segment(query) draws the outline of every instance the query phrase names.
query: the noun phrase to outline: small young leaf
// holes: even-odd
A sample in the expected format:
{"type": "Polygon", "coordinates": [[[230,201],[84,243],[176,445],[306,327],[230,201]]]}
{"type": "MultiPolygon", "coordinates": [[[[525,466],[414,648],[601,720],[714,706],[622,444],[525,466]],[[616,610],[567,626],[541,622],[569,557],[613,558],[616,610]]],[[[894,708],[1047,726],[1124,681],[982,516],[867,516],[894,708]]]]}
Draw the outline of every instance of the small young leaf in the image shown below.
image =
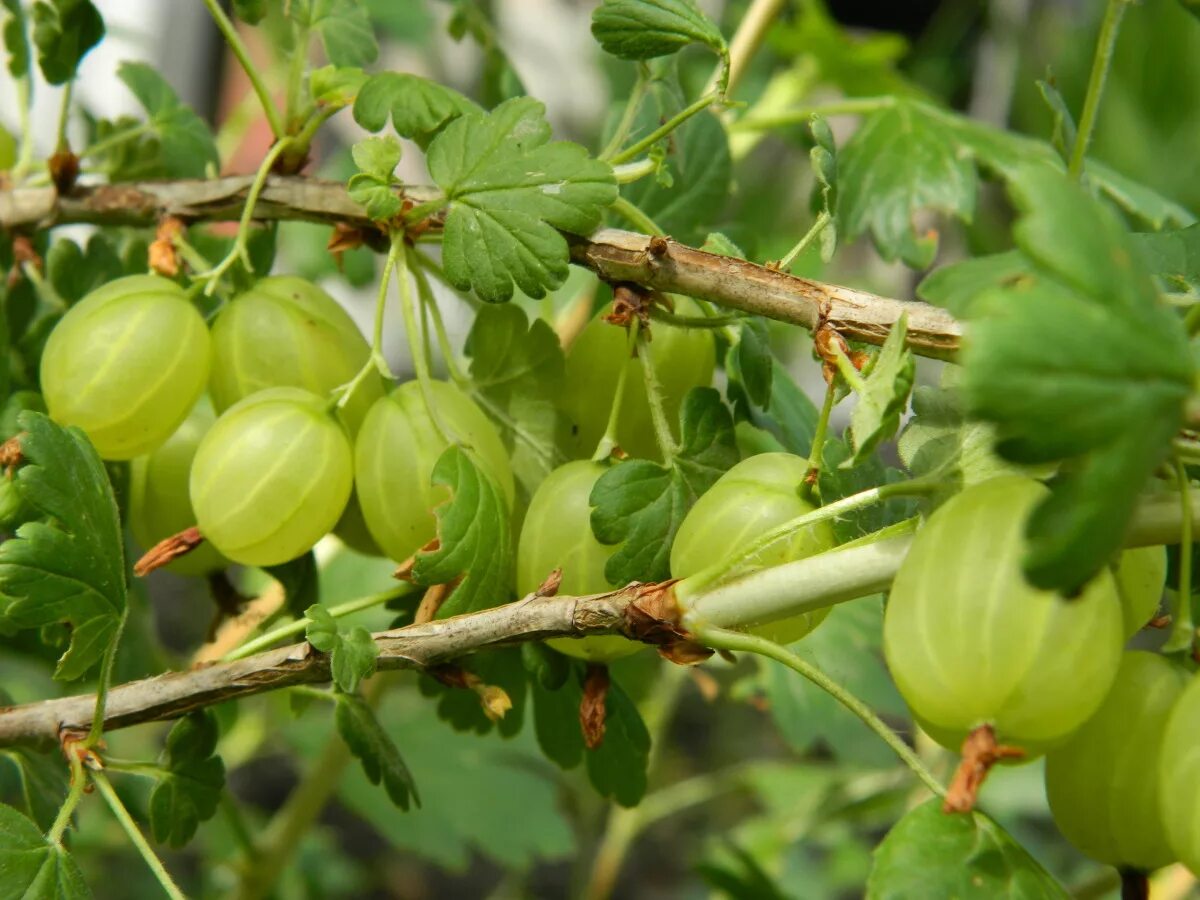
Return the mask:
{"type": "Polygon", "coordinates": [[[913,897],[1010,898],[1014,900],[1067,900],[1069,894],[1005,831],[990,818],[979,812],[964,814],[945,814],[940,810],[941,801],[935,797],[909,812],[895,825],[876,849],[874,863],[867,884],[867,900],[900,900],[913,897]]]}
{"type": "Polygon", "coordinates": [[[700,249],[707,252],[739,259],[746,259],[745,253],[735,242],[722,232],[709,232],[700,249]]]}
{"type": "Polygon", "coordinates": [[[209,819],[215,814],[224,785],[225,771],[221,757],[214,755],[219,734],[215,716],[211,711],[205,710],[192,713],[178,721],[168,734],[162,765],[164,771],[150,796],[149,811],[151,830],[156,841],[181,848],[192,839],[199,824],[209,819]]]}
{"type": "Polygon", "coordinates": [[[354,693],[362,680],[374,674],[379,651],[369,632],[359,625],[346,632],[340,631],[336,619],[322,606],[314,605],[305,610],[305,617],[310,620],[305,632],[306,638],[314,648],[330,655],[331,672],[334,683],[341,692],[354,693]]]}
{"type": "Polygon", "coordinates": [[[0,896],[25,900],[85,900],[92,897],[77,864],[64,847],[47,839],[36,825],[12,807],[0,805],[0,896]]]}
{"type": "MultiPolygon", "coordinates": [[[[368,11],[360,0],[294,0],[290,14],[296,22],[319,35],[329,62],[336,66],[362,66],[375,61],[378,55],[378,47],[368,11]]],[[[305,48],[294,48],[293,52],[303,53],[305,48]]]]}
{"type": "Polygon", "coordinates": [[[329,65],[313,70],[309,77],[309,88],[312,99],[317,103],[327,107],[341,108],[354,102],[359,92],[367,81],[368,76],[358,67],[340,67],[329,65]]]}
{"type": "Polygon", "coordinates": [[[509,453],[513,471],[526,501],[543,479],[562,462],[555,443],[561,417],[555,400],[555,392],[563,376],[564,356],[558,337],[546,322],[536,317],[530,325],[524,311],[514,304],[484,306],[478,311],[463,350],[471,359],[472,394],[486,402],[481,404],[486,412],[497,410],[504,414],[495,420],[509,453]]]}
{"type": "MultiPolygon", "coordinates": [[[[606,698],[605,738],[597,748],[586,751],[585,756],[587,772],[593,787],[603,796],[611,798],[622,806],[633,807],[639,803],[646,791],[646,773],[651,743],[650,735],[636,706],[615,678],[610,684],[606,698]]],[[[578,719],[573,723],[578,727],[578,719]]]]}
{"type": "Polygon", "coordinates": [[[376,132],[384,129],[390,116],[394,128],[399,136],[412,139],[424,150],[433,138],[447,123],[466,113],[482,113],[481,109],[471,100],[455,90],[416,75],[394,72],[384,72],[371,76],[360,88],[354,101],[353,116],[358,123],[369,131],[376,132]]]}
{"type": "Polygon", "coordinates": [[[400,143],[395,137],[389,135],[384,137],[368,137],[354,144],[351,149],[352,156],[359,172],[350,178],[347,188],[351,198],[365,207],[369,216],[375,221],[385,221],[398,214],[401,208],[401,200],[392,188],[394,181],[394,171],[400,160],[402,151],[400,143]]]}
{"type": "Polygon", "coordinates": [[[459,289],[474,289],[483,300],[497,303],[511,298],[514,284],[531,297],[538,298],[565,281],[568,267],[568,246],[558,229],[586,235],[599,223],[601,213],[618,195],[611,167],[588,156],[584,147],[568,142],[552,142],[542,103],[525,97],[505,102],[487,114],[466,113],[452,122],[431,142],[426,158],[431,176],[450,204],[444,227],[443,258],[448,279],[459,289]]]}
{"type": "Polygon", "coordinates": [[[685,397],[681,411],[682,447],[669,467],[645,460],[629,460],[612,467],[599,478],[591,493],[593,534],[603,543],[621,545],[606,564],[605,575],[611,584],[624,584],[633,581],[658,581],[669,577],[669,552],[677,529],[696,500],[727,470],[738,461],[733,422],[716,389],[695,387],[685,397]]]}
{"type": "Polygon", "coordinates": [[[872,359],[869,369],[859,384],[852,385],[858,398],[850,419],[849,432],[854,454],[844,465],[848,467],[858,465],[871,455],[880,442],[889,439],[896,433],[915,379],[915,360],[905,345],[907,330],[906,314],[902,314],[889,333],[881,349],[872,359]]]}
{"type": "MultiPolygon", "coordinates": [[[[42,830],[48,831],[55,819],[68,790],[67,777],[61,754],[54,751],[42,752],[24,746],[0,751],[0,760],[7,758],[16,771],[26,812],[42,830]]],[[[9,705],[12,699],[0,693],[0,704],[9,705]]]]}
{"type": "Polygon", "coordinates": [[[1073,149],[1076,139],[1076,125],[1074,119],[1061,94],[1053,84],[1039,79],[1036,84],[1043,99],[1053,117],[1051,143],[1064,161],[1068,159],[1073,149]]]}
{"type": "Polygon", "coordinates": [[[726,43],[717,26],[690,0],[605,0],[592,14],[592,33],[606,52],[623,59],[643,60],[672,54],[691,44],[706,45],[723,57],[729,52],[726,43]]]}
{"type": "Polygon", "coordinates": [[[366,777],[374,784],[383,783],[389,797],[395,805],[408,811],[410,803],[421,806],[415,783],[396,746],[380,724],[372,708],[359,695],[340,693],[336,695],[336,723],[339,733],[353,755],[359,759],[366,777]]]}
{"type": "Polygon", "coordinates": [[[90,0],[40,0],[32,7],[33,41],[38,50],[38,64],[47,82],[53,85],[63,85],[75,77],[80,61],[104,36],[105,28],[102,16],[90,0]]]}
{"type": "Polygon", "coordinates": [[[509,601],[511,594],[513,557],[510,515],[503,494],[490,477],[473,462],[468,451],[454,444],[445,451],[434,466],[432,482],[449,488],[451,499],[436,508],[439,546],[435,550],[418,553],[412,571],[412,581],[424,587],[461,580],[439,609],[438,618],[484,609],[509,601]]]}
{"type": "Polygon", "coordinates": [[[24,10],[20,0],[0,0],[0,7],[7,11],[3,26],[3,42],[8,55],[8,71],[14,79],[28,78],[30,72],[31,58],[24,10]]]}
{"type": "Polygon", "coordinates": [[[18,422],[26,431],[21,450],[28,461],[17,475],[22,496],[47,516],[51,522],[32,521],[20,526],[16,537],[0,543],[0,603],[4,603],[3,621],[20,629],[37,628],[61,622],[71,623],[71,646],[58,662],[54,677],[67,681],[84,676],[99,660],[114,639],[127,604],[123,542],[117,507],[104,466],[84,434],[76,428],[63,429],[41,413],[21,412],[18,422]]]}
{"type": "Polygon", "coordinates": [[[1050,496],[1032,513],[1027,532],[1031,542],[1024,569],[1032,584],[1072,592],[1096,573],[1118,550],[1139,491],[1167,451],[1170,439],[1182,421],[1183,405],[1192,388],[1195,370],[1180,318],[1160,303],[1135,248],[1115,215],[1063,175],[1043,168],[1023,173],[1013,186],[1013,196],[1023,215],[1013,230],[1018,244],[1037,274],[1025,283],[993,290],[975,303],[963,360],[968,411],[997,425],[998,454],[1020,464],[1064,462],[1050,496]]]}
{"type": "Polygon", "coordinates": [[[177,94],[155,69],[147,64],[127,61],[118,66],[117,74],[139,101],[149,117],[148,124],[157,137],[160,146],[163,174],[170,178],[203,178],[209,166],[217,167],[219,159],[212,133],[204,121],[189,107],[181,102],[177,94]]]}
{"type": "Polygon", "coordinates": [[[829,217],[829,221],[822,230],[820,236],[821,259],[826,262],[833,258],[837,242],[836,212],[837,208],[837,184],[838,172],[836,147],[832,132],[825,120],[816,114],[810,119],[810,130],[814,139],[814,145],[810,151],[810,160],[815,180],[813,198],[814,212],[822,212],[829,217]]]}

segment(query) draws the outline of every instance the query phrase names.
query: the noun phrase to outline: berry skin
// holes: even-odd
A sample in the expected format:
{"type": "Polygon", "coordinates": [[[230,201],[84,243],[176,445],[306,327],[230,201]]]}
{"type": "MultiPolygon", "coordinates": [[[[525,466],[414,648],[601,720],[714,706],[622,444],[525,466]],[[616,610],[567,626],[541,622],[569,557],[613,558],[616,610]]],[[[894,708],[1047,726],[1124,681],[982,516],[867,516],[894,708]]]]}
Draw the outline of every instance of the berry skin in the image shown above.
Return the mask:
{"type": "Polygon", "coordinates": [[[1166,547],[1152,546],[1126,550],[1119,556],[1114,573],[1122,603],[1125,633],[1127,638],[1141,630],[1154,616],[1158,609],[1164,590],[1167,571],[1167,560],[1166,547]]]}
{"type": "Polygon", "coordinates": [[[1200,873],[1200,741],[1197,737],[1200,733],[1200,678],[1193,674],[1168,717],[1158,764],[1158,786],[1162,825],[1173,854],[1194,874],[1200,873]]]}
{"type": "Polygon", "coordinates": [[[353,454],[343,426],[327,410],[327,399],[297,388],[273,388],[244,399],[222,414],[202,440],[194,458],[190,479],[190,495],[200,530],[216,549],[234,562],[258,566],[277,565],[302,555],[334,526],[346,507],[353,484],[353,454]]]}
{"type": "Polygon", "coordinates": [[[209,373],[210,340],[203,319],[178,284],[157,276],[144,275],[116,279],[91,292],[68,311],[49,336],[41,359],[40,380],[50,417],[61,424],[78,426],[85,432],[103,459],[126,460],[148,453],[163,443],[187,416],[202,392],[209,373]]]}

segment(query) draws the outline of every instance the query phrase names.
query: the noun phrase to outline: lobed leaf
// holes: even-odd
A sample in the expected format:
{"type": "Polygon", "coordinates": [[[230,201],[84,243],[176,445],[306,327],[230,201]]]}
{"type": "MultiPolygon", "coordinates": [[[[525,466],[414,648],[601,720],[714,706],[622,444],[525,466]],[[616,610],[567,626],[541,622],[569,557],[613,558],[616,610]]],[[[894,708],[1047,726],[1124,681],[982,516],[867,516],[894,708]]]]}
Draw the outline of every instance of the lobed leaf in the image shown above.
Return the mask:
{"type": "Polygon", "coordinates": [[[353,199],[366,208],[368,215],[375,221],[385,221],[397,215],[401,209],[401,199],[393,190],[394,170],[400,161],[402,151],[400,143],[395,137],[389,135],[384,137],[368,137],[354,144],[351,149],[353,160],[359,171],[348,180],[348,192],[353,199]]]}
{"type": "Polygon", "coordinates": [[[940,799],[934,798],[907,813],[890,831],[875,851],[873,865],[867,884],[867,900],[899,900],[912,897],[1005,898],[1012,900],[1065,900],[1069,895],[1008,833],[983,813],[945,814],[940,810],[940,799]]]}
{"type": "Polygon", "coordinates": [[[447,448],[433,468],[432,482],[449,488],[451,499],[436,508],[439,546],[434,550],[417,553],[412,572],[412,581],[423,586],[446,584],[461,579],[439,610],[438,618],[476,611],[507,602],[511,594],[513,557],[510,515],[502,492],[489,476],[473,462],[468,451],[457,445],[447,448]]]}
{"type": "Polygon", "coordinates": [[[305,631],[306,640],[316,649],[331,655],[331,671],[333,682],[340,691],[353,694],[358,688],[362,680],[375,673],[379,650],[369,632],[361,626],[356,626],[344,632],[340,630],[337,620],[322,605],[313,605],[306,609],[304,615],[310,620],[305,631]]]}
{"type": "Polygon", "coordinates": [[[618,196],[615,181],[608,164],[589,157],[584,147],[568,142],[551,142],[542,104],[527,97],[504,102],[489,113],[467,113],[452,121],[429,145],[427,161],[431,176],[446,197],[449,207],[444,227],[443,259],[448,279],[461,290],[473,289],[486,302],[508,301],[515,286],[535,299],[564,282],[568,267],[568,246],[559,230],[586,235],[599,224],[601,213],[618,196]]]}
{"type": "Polygon", "coordinates": [[[32,8],[33,42],[38,51],[38,64],[47,82],[52,85],[61,85],[75,78],[80,61],[105,35],[105,25],[100,13],[90,0],[39,0],[32,8]]]}
{"type": "Polygon", "coordinates": [[[915,378],[915,359],[905,344],[907,329],[906,314],[902,314],[890,331],[881,349],[872,358],[869,369],[859,384],[853,386],[858,399],[850,418],[849,433],[853,454],[843,465],[847,467],[855,466],[865,461],[880,443],[894,436],[900,424],[900,418],[906,408],[915,378]]]}
{"type": "Polygon", "coordinates": [[[138,100],[148,115],[148,124],[158,140],[163,175],[170,178],[204,178],[209,167],[217,167],[219,160],[214,138],[207,124],[188,106],[182,102],[172,88],[155,69],[144,63],[127,61],[120,64],[116,73],[138,100]]]}
{"type": "Polygon", "coordinates": [[[0,804],[0,896],[30,900],[81,900],[92,896],[75,861],[64,847],[49,840],[36,825],[12,807],[0,804]]]}
{"type": "Polygon", "coordinates": [[[339,693],[336,698],[336,723],[339,733],[353,755],[359,759],[364,773],[370,782],[377,785],[382,782],[389,797],[395,805],[407,811],[411,803],[420,808],[420,800],[412,776],[394,743],[383,729],[370,705],[359,695],[339,693]]]}
{"type": "Polygon", "coordinates": [[[606,0],[593,11],[591,32],[605,51],[622,59],[643,60],[671,54],[691,44],[706,45],[723,57],[727,56],[728,48],[720,30],[691,0],[606,0]]]}
{"type": "Polygon", "coordinates": [[[26,27],[26,19],[21,0],[0,0],[0,7],[7,11],[2,30],[3,43],[8,56],[7,68],[11,76],[15,79],[29,78],[30,74],[31,59],[29,42],[26,27]]]}
{"type": "Polygon", "coordinates": [[[359,89],[354,102],[353,115],[357,123],[373,133],[382,130],[391,118],[394,129],[400,137],[413,139],[422,149],[426,149],[435,135],[449,122],[466,113],[482,113],[480,107],[458,91],[416,75],[396,72],[383,72],[371,76],[359,89]]]}
{"type": "Polygon", "coordinates": [[[215,716],[209,709],[192,713],[175,723],[168,735],[162,763],[163,772],[149,798],[149,813],[151,830],[156,841],[181,848],[191,840],[200,824],[215,815],[224,786],[225,772],[223,761],[215,753],[219,733],[215,716]]]}
{"type": "Polygon", "coordinates": [[[21,412],[18,423],[26,430],[21,449],[28,462],[18,471],[18,485],[24,497],[50,520],[29,522],[19,527],[16,537],[0,543],[0,602],[4,602],[3,621],[20,629],[37,628],[61,622],[71,623],[70,647],[58,662],[54,677],[67,681],[82,677],[99,661],[112,641],[116,641],[126,606],[124,547],[116,502],[102,462],[81,430],[61,427],[39,412],[21,412]]]}
{"type": "Polygon", "coordinates": [[[593,533],[604,544],[622,544],[606,563],[605,576],[611,584],[623,584],[633,581],[656,581],[669,578],[670,547],[684,517],[698,499],[719,477],[739,460],[732,419],[715,388],[694,388],[686,395],[680,412],[682,444],[673,462],[666,466],[644,460],[630,460],[617,464],[599,477],[591,493],[593,533]]]}
{"type": "Polygon", "coordinates": [[[774,368],[774,363],[770,348],[768,324],[765,320],[757,317],[745,318],[739,323],[738,340],[727,351],[725,369],[731,386],[739,387],[746,400],[758,408],[766,410],[770,405],[774,368]]]}
{"type": "MultiPolygon", "coordinates": [[[[292,0],[290,13],[293,20],[319,36],[329,62],[336,66],[362,66],[375,61],[378,56],[378,46],[368,10],[360,0],[292,0]]],[[[293,52],[305,52],[305,48],[294,48],[293,52]]]]}

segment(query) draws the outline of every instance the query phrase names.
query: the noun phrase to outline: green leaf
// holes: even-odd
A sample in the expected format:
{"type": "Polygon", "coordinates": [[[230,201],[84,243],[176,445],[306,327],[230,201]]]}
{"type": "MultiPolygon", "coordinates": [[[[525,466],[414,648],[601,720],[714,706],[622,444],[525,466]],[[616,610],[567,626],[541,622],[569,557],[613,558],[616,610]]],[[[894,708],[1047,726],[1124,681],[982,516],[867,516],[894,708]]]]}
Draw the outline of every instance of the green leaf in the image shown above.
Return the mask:
{"type": "Polygon", "coordinates": [[[606,52],[623,59],[642,60],[671,54],[691,44],[706,45],[724,58],[728,55],[728,48],[720,30],[691,0],[605,0],[592,14],[592,33],[606,52]]]}
{"type": "Polygon", "coordinates": [[[914,897],[1007,898],[1014,900],[1065,900],[1070,896],[1012,837],[990,818],[979,812],[964,814],[944,814],[940,808],[940,800],[934,798],[909,812],[894,826],[876,849],[874,862],[867,886],[867,900],[904,900],[914,897]]]}
{"type": "MultiPolygon", "coordinates": [[[[717,116],[709,112],[702,112],[687,120],[667,138],[665,163],[666,183],[648,177],[621,187],[622,195],[653,219],[663,230],[684,242],[699,241],[724,209],[730,194],[732,182],[732,165],[727,132],[717,116]]],[[[652,105],[647,103],[643,111],[648,114],[641,119],[648,131],[662,124],[652,105]]],[[[664,102],[660,107],[661,114],[670,115],[676,111],[676,105],[664,102]]]]}
{"type": "Polygon", "coordinates": [[[555,442],[561,417],[555,402],[555,391],[563,377],[564,357],[558,337],[546,322],[537,317],[530,324],[524,311],[515,304],[484,306],[478,310],[463,350],[471,358],[470,369],[473,396],[496,422],[509,453],[514,475],[527,501],[541,482],[561,461],[555,442]]]}
{"type": "Polygon", "coordinates": [[[307,641],[316,649],[331,655],[331,672],[334,683],[341,692],[352,693],[356,692],[362,680],[374,674],[379,651],[369,632],[361,626],[356,626],[345,632],[340,631],[337,621],[324,606],[314,605],[305,610],[305,617],[310,620],[305,632],[307,641]]]}
{"type": "Polygon", "coordinates": [[[360,68],[351,66],[343,67],[329,65],[313,70],[309,76],[309,90],[314,102],[327,107],[341,108],[354,102],[359,92],[369,78],[360,68]]]}
{"type": "Polygon", "coordinates": [[[1126,213],[1145,222],[1155,229],[1186,227],[1195,223],[1197,219],[1190,211],[1153,190],[1125,176],[1098,160],[1092,159],[1086,162],[1085,169],[1089,182],[1126,213]]]}
{"type": "MultiPolygon", "coordinates": [[[[605,731],[603,740],[597,748],[585,751],[585,761],[589,779],[597,792],[625,807],[635,807],[645,794],[647,768],[651,743],[650,735],[636,706],[615,678],[610,684],[606,699],[605,731]]],[[[578,728],[577,707],[574,725],[578,728]]]]}
{"type": "Polygon", "coordinates": [[[492,607],[508,601],[512,591],[513,554],[510,515],[502,492],[488,475],[474,463],[468,451],[456,445],[449,447],[439,458],[432,472],[432,484],[447,486],[452,498],[436,508],[439,546],[436,550],[417,553],[411,579],[422,587],[449,583],[462,579],[439,608],[438,619],[492,607]]]}
{"type": "Polygon", "coordinates": [[[399,136],[412,139],[424,150],[436,134],[449,122],[466,113],[482,113],[480,107],[458,91],[416,75],[394,72],[383,72],[370,77],[359,90],[354,102],[353,115],[357,123],[373,133],[382,130],[390,117],[394,128],[399,136]]]}
{"type": "Polygon", "coordinates": [[[79,63],[89,50],[97,44],[105,34],[104,22],[99,12],[90,0],[40,0],[32,7],[33,41],[38,50],[38,64],[47,82],[53,85],[60,85],[74,79],[79,63]]]}
{"type": "Polygon", "coordinates": [[[467,113],[449,124],[429,145],[427,161],[431,176],[450,204],[444,227],[443,260],[448,278],[458,289],[474,289],[483,300],[494,302],[509,300],[514,284],[532,298],[539,298],[565,281],[568,267],[568,246],[559,230],[586,235],[599,224],[601,213],[618,195],[610,166],[588,156],[584,147],[568,142],[552,142],[542,103],[525,97],[505,102],[488,114],[467,113]]]}
{"type": "Polygon", "coordinates": [[[738,461],[732,418],[714,388],[694,388],[686,395],[680,412],[682,441],[674,462],[667,466],[644,460],[627,460],[611,468],[598,479],[591,493],[593,533],[604,544],[622,544],[606,563],[605,576],[611,584],[625,584],[632,581],[660,581],[669,577],[670,548],[680,523],[697,499],[727,470],[738,461]]]}
{"type": "Polygon", "coordinates": [[[224,763],[215,751],[219,733],[215,715],[209,710],[192,713],[176,722],[168,735],[162,764],[164,771],[150,796],[149,811],[151,830],[156,841],[178,848],[187,844],[193,837],[200,823],[208,820],[216,813],[225,779],[224,763]]]}
{"type": "Polygon", "coordinates": [[[819,415],[817,408],[807,394],[799,387],[783,365],[774,359],[772,365],[772,386],[770,404],[766,410],[749,409],[750,421],[756,426],[765,430],[778,440],[788,452],[805,457],[809,454],[819,415]]]}
{"type": "Polygon", "coordinates": [[[473,690],[448,686],[431,677],[422,677],[418,683],[421,691],[425,696],[438,698],[437,707],[438,716],[459,731],[485,734],[495,730],[505,737],[511,737],[519,733],[523,725],[529,676],[525,669],[520,651],[516,648],[503,648],[475,654],[459,663],[461,668],[478,677],[484,686],[499,688],[506,694],[512,706],[497,722],[486,714],[480,695],[473,690]]]}
{"type": "Polygon", "coordinates": [[[214,138],[206,123],[188,106],[181,102],[177,94],[155,69],[144,63],[126,61],[120,64],[117,74],[139,101],[149,118],[147,123],[157,137],[161,154],[163,173],[170,178],[203,178],[209,166],[217,167],[219,160],[214,138]]]}
{"type": "Polygon", "coordinates": [[[1168,290],[1179,292],[1200,293],[1200,223],[1180,230],[1151,233],[1139,233],[1131,236],[1139,250],[1143,261],[1152,274],[1162,279],[1168,290]]]}
{"type": "Polygon", "coordinates": [[[284,590],[286,610],[297,616],[303,615],[305,610],[319,601],[320,591],[320,573],[314,554],[311,550],[301,556],[282,564],[265,567],[264,571],[281,584],[284,590]]]}
{"type": "MultiPolygon", "coordinates": [[[[23,746],[0,751],[0,760],[7,758],[15,769],[20,783],[20,790],[27,813],[44,832],[50,830],[68,790],[67,771],[63,764],[61,753],[54,750],[42,752],[23,746]]],[[[0,703],[7,705],[11,704],[11,699],[0,695],[0,703]]]]}
{"type": "Polygon", "coordinates": [[[579,708],[582,697],[581,674],[574,662],[569,662],[568,676],[559,687],[551,689],[534,682],[531,686],[533,706],[534,728],[539,746],[546,757],[564,770],[573,769],[583,761],[585,746],[579,719],[579,708]]]}
{"type": "Polygon", "coordinates": [[[1012,189],[1021,217],[1013,232],[1036,274],[1030,280],[993,291],[976,301],[963,355],[969,412],[996,424],[999,455],[1021,464],[1064,462],[1050,496],[1033,512],[1026,531],[1032,543],[1024,564],[1029,581],[1040,587],[1074,591],[1111,559],[1119,548],[1138,493],[1166,453],[1194,381],[1194,371],[1186,335],[1176,314],[1160,304],[1134,245],[1113,213],[1061,174],[1044,169],[1024,173],[1012,189]]]}
{"type": "Polygon", "coordinates": [[[853,456],[843,464],[846,468],[858,465],[871,455],[880,442],[890,439],[897,431],[915,379],[915,360],[906,347],[907,321],[905,312],[892,328],[879,352],[874,355],[869,365],[857,383],[851,382],[857,397],[857,402],[851,415],[849,427],[853,456]]]}
{"type": "Polygon", "coordinates": [[[337,693],[336,698],[336,722],[339,733],[354,756],[360,760],[364,773],[370,782],[377,785],[382,781],[389,797],[395,805],[407,811],[411,803],[420,808],[420,799],[412,776],[394,743],[381,726],[373,710],[362,697],[354,694],[337,693]]]}
{"type": "Polygon", "coordinates": [[[832,258],[837,246],[837,226],[836,222],[838,165],[836,144],[831,130],[823,118],[814,114],[810,120],[810,130],[815,143],[810,152],[810,161],[815,181],[813,192],[814,213],[824,213],[830,218],[820,234],[820,253],[822,261],[829,262],[832,258]]]}
{"type": "Polygon", "coordinates": [[[1200,20],[1200,0],[1179,0],[1182,7],[1193,15],[1198,20],[1200,20]]]}
{"type": "Polygon", "coordinates": [[[969,316],[975,300],[991,288],[1014,283],[1034,273],[1031,264],[1023,254],[1016,250],[971,258],[936,269],[923,279],[917,287],[917,295],[927,302],[943,307],[957,317],[964,318],[969,316]]]}
{"type": "Polygon", "coordinates": [[[917,235],[914,218],[921,210],[932,209],[968,222],[973,218],[978,179],[973,161],[950,130],[923,114],[923,107],[899,99],[867,119],[842,149],[840,157],[840,193],[837,206],[839,228],[849,239],[869,230],[881,256],[890,261],[898,257],[913,268],[925,268],[932,262],[937,249],[937,234],[917,235]]]}
{"type": "Polygon", "coordinates": [[[557,690],[565,683],[570,674],[571,666],[568,657],[551,649],[543,644],[535,642],[528,642],[521,645],[520,649],[523,666],[534,684],[548,691],[557,690]]]}
{"type": "Polygon", "coordinates": [[[90,236],[85,252],[73,240],[63,239],[55,241],[46,255],[45,264],[46,276],[60,297],[70,304],[74,304],[93,290],[125,274],[122,262],[110,240],[104,234],[98,233],[90,236]]]}
{"type": "Polygon", "coordinates": [[[395,168],[399,163],[402,151],[400,143],[395,137],[389,135],[384,137],[370,137],[356,143],[351,148],[352,156],[359,171],[348,180],[348,192],[353,200],[365,207],[370,218],[377,221],[385,221],[400,213],[401,201],[393,189],[395,168]]]}
{"type": "MultiPolygon", "coordinates": [[[[843,465],[852,455],[849,442],[843,438],[827,436],[822,455],[822,466],[819,477],[820,496],[825,504],[881,485],[906,480],[903,472],[886,464],[878,453],[867,457],[858,465],[849,469],[843,465]]],[[[916,514],[916,500],[898,497],[879,504],[874,504],[839,517],[831,523],[838,544],[845,543],[905,520],[916,514]]]]}
{"type": "MultiPolygon", "coordinates": [[[[319,36],[329,62],[336,66],[362,66],[375,61],[378,56],[378,47],[368,11],[360,0],[297,0],[292,4],[291,17],[298,23],[319,36]]],[[[304,48],[297,48],[293,52],[304,52],[304,48]]]]}
{"type": "Polygon", "coordinates": [[[749,852],[729,841],[726,848],[731,860],[705,860],[696,865],[696,871],[708,886],[719,892],[721,896],[737,900],[789,900],[787,896],[749,852]]]}
{"type": "MultiPolygon", "coordinates": [[[[857,717],[822,690],[783,665],[764,658],[759,661],[758,687],[764,694],[771,717],[781,737],[799,753],[809,753],[819,741],[829,747],[837,760],[878,767],[895,765],[894,755],[857,717]]],[[[876,711],[906,721],[908,712],[883,663],[881,645],[883,606],[880,598],[865,598],[857,602],[835,606],[821,626],[790,649],[829,675],[876,711]]]]}
{"type": "Polygon", "coordinates": [[[746,259],[745,253],[735,242],[722,232],[709,232],[706,237],[700,249],[707,252],[739,259],[746,259]]]}
{"type": "Polygon", "coordinates": [[[267,0],[232,0],[233,11],[238,18],[253,26],[263,19],[267,11],[267,0]]]}
{"type": "Polygon", "coordinates": [[[71,681],[86,674],[116,639],[127,602],[123,542],[116,503],[103,464],[81,430],[61,427],[40,413],[25,411],[18,420],[26,432],[21,449],[27,461],[19,470],[18,481],[23,496],[52,521],[26,523],[19,528],[16,537],[0,544],[0,601],[6,601],[3,620],[20,629],[37,628],[67,621],[71,626],[70,646],[58,663],[54,677],[71,681]]]}
{"type": "Polygon", "coordinates": [[[73,900],[92,896],[75,861],[62,846],[47,839],[36,825],[12,807],[0,805],[0,896],[23,900],[73,900]]]}
{"type": "Polygon", "coordinates": [[[8,55],[8,71],[14,79],[29,78],[31,61],[29,42],[26,30],[26,17],[20,0],[0,0],[0,6],[9,13],[5,18],[2,32],[4,45],[8,55]]]}
{"type": "Polygon", "coordinates": [[[1036,85],[1053,118],[1051,144],[1064,161],[1068,160],[1075,144],[1077,131],[1074,119],[1061,94],[1055,86],[1046,81],[1038,80],[1036,85]]]}
{"type": "Polygon", "coordinates": [[[731,383],[740,386],[749,402],[764,410],[770,406],[774,364],[770,349],[768,324],[765,320],[756,317],[743,319],[740,323],[738,341],[729,348],[725,368],[731,383]]]}

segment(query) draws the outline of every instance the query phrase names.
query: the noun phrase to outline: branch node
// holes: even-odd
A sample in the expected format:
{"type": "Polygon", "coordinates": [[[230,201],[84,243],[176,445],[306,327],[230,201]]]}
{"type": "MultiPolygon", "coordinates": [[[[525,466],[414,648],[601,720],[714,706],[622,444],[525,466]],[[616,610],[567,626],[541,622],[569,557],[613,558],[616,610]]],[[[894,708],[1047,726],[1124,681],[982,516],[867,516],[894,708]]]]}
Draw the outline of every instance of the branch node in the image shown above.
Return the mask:
{"type": "Polygon", "coordinates": [[[989,723],[973,729],[964,741],[961,750],[962,758],[943,801],[943,813],[970,812],[974,807],[978,792],[993,766],[1004,759],[1014,759],[1026,756],[1025,750],[1019,747],[997,743],[994,729],[989,723]]]}

